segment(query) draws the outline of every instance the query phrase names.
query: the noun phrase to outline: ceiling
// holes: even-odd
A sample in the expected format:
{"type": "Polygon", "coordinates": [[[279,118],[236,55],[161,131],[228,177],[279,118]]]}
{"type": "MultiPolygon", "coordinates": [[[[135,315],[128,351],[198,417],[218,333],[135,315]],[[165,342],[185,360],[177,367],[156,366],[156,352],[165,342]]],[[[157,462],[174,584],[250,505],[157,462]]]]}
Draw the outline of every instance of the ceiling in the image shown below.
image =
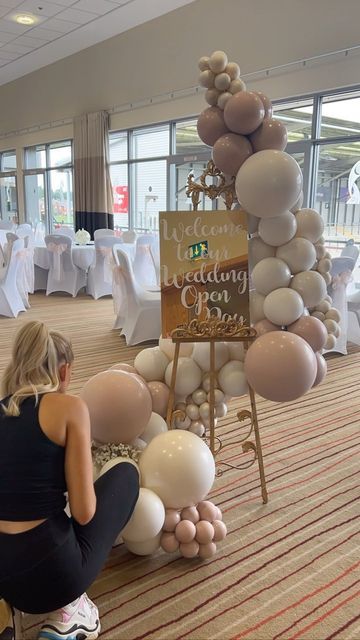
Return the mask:
{"type": "Polygon", "coordinates": [[[54,0],[0,0],[0,85],[4,84],[79,51],[192,2],[194,0],[54,0]],[[36,24],[30,25],[18,24],[15,20],[18,14],[30,14],[36,17],[36,24]]]}

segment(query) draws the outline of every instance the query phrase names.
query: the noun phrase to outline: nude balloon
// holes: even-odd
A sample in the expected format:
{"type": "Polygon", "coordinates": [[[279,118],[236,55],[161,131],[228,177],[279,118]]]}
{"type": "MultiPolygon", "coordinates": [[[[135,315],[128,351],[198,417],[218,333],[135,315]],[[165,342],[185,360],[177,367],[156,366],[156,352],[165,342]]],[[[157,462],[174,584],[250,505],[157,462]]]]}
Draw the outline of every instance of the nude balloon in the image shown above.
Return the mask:
{"type": "Polygon", "coordinates": [[[147,384],[152,400],[152,410],[156,413],[163,417],[166,417],[169,398],[169,387],[165,383],[158,381],[152,381],[147,384]]]}
{"type": "Polygon", "coordinates": [[[327,363],[325,359],[320,353],[316,353],[315,356],[316,356],[317,366],[317,372],[315,380],[313,384],[313,387],[315,387],[321,383],[325,377],[327,372],[327,363]]]}
{"type": "Polygon", "coordinates": [[[235,183],[236,194],[240,203],[246,211],[258,217],[274,217],[280,215],[291,208],[298,197],[302,187],[302,172],[295,159],[283,151],[269,149],[252,154],[243,164],[238,171],[235,183]]]}
{"type": "Polygon", "coordinates": [[[264,119],[265,111],[264,106],[260,98],[255,93],[247,91],[241,91],[237,93],[226,103],[224,111],[224,118],[226,125],[232,132],[244,135],[250,134],[258,128],[264,119]]]}
{"type": "Polygon", "coordinates": [[[328,334],[323,322],[313,316],[302,316],[294,323],[287,327],[289,331],[298,335],[304,339],[311,347],[316,352],[324,348],[328,334]]]}
{"type": "Polygon", "coordinates": [[[255,93],[261,100],[263,104],[265,112],[265,118],[271,118],[272,116],[273,109],[271,101],[262,91],[255,91],[252,93],[255,93]]]}
{"type": "Polygon", "coordinates": [[[267,149],[276,149],[283,151],[287,145],[287,129],[281,121],[271,118],[265,118],[260,126],[250,136],[250,141],[254,152],[261,151],[267,149]]]}
{"type": "Polygon", "coordinates": [[[120,370],[129,373],[137,374],[138,373],[134,366],[131,365],[127,363],[118,363],[113,365],[108,369],[111,370],[120,370]]]}
{"type": "Polygon", "coordinates": [[[268,320],[264,319],[254,324],[254,328],[257,334],[257,336],[260,336],[271,331],[281,330],[279,326],[272,323],[268,320]]]}
{"type": "Polygon", "coordinates": [[[277,402],[291,401],[300,397],[311,388],[316,378],[317,366],[315,354],[307,342],[295,334],[286,331],[278,331],[264,334],[255,340],[248,350],[245,360],[245,371],[249,383],[258,394],[266,399],[277,402]]]}
{"type": "Polygon", "coordinates": [[[87,405],[89,410],[92,436],[94,440],[103,443],[129,443],[143,432],[149,421],[152,410],[152,399],[146,383],[137,375],[117,370],[110,370],[95,375],[86,382],[80,394],[87,405]]]}
{"type": "Polygon", "coordinates": [[[294,276],[291,282],[291,288],[298,292],[301,296],[304,302],[304,305],[309,308],[313,308],[322,301],[326,294],[326,285],[323,276],[315,271],[310,270],[301,272],[295,275],[294,276]]]}
{"type": "Polygon", "coordinates": [[[213,146],[218,138],[229,131],[225,123],[223,112],[218,106],[211,106],[203,111],[198,118],[197,123],[197,129],[199,137],[207,146],[213,146]]]}
{"type": "Polygon", "coordinates": [[[244,136],[233,133],[227,133],[217,139],[214,145],[212,154],[213,160],[217,168],[227,175],[235,176],[241,166],[252,153],[252,147],[248,139],[244,136]]]}

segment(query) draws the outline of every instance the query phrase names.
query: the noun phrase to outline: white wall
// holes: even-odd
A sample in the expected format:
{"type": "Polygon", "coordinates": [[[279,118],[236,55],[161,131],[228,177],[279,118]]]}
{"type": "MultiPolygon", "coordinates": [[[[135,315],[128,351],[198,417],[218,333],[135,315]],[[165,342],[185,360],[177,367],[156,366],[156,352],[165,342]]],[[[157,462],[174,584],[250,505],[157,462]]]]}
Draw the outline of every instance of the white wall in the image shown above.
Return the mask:
{"type": "MultiPolygon", "coordinates": [[[[81,113],[143,101],[155,97],[155,104],[112,114],[110,127],[118,129],[197,114],[206,106],[201,92],[178,99],[156,101],[159,96],[197,86],[197,59],[215,49],[224,49],[241,67],[243,75],[302,59],[356,46],[359,42],[360,0],[253,0],[197,0],[191,4],[78,53],[0,87],[0,150],[15,148],[20,152],[25,145],[72,137],[72,124],[25,133],[24,129],[63,119],[68,120],[81,113]],[[3,137],[11,132],[15,135],[3,137]]],[[[286,72],[280,71],[247,82],[249,88],[260,88],[272,98],[286,97],[360,83],[360,55],[350,52],[348,56],[339,56],[306,66],[296,65],[286,72]]],[[[21,188],[19,184],[19,206],[23,208],[21,188]]]]}

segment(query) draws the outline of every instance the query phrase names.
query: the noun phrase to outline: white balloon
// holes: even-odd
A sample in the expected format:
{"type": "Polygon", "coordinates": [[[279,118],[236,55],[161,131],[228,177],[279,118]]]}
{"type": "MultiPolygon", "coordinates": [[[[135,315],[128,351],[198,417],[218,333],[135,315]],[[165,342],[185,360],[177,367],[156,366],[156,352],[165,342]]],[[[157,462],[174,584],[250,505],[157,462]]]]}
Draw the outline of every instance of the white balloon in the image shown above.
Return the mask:
{"type": "MultiPolygon", "coordinates": [[[[202,371],[207,372],[210,370],[210,343],[204,342],[199,342],[195,344],[192,356],[193,360],[198,364],[202,371]]],[[[229,356],[227,344],[224,342],[216,342],[214,346],[215,346],[215,370],[217,370],[223,366],[229,359],[229,356]]]]}
{"type": "Polygon", "coordinates": [[[281,288],[272,292],[265,298],[264,305],[264,313],[267,319],[274,324],[280,326],[287,326],[293,323],[303,314],[304,306],[301,296],[295,291],[289,288],[281,288]]]}
{"type": "Polygon", "coordinates": [[[222,418],[226,416],[227,414],[227,405],[225,402],[221,402],[215,405],[215,416],[218,418],[222,418]]]}
{"type": "Polygon", "coordinates": [[[142,451],[143,450],[146,448],[147,444],[142,438],[138,437],[139,438],[135,438],[130,444],[137,449],[142,451]]]}
{"type": "MultiPolygon", "coordinates": [[[[198,388],[200,384],[202,376],[202,372],[200,368],[192,358],[186,357],[179,357],[178,362],[177,372],[175,386],[175,395],[184,396],[190,394],[198,388]]],[[[167,367],[165,373],[165,382],[170,388],[173,365],[173,362],[170,362],[167,367]]]]}
{"type": "Polygon", "coordinates": [[[197,404],[191,403],[186,406],[186,412],[187,416],[192,420],[190,421],[198,420],[200,415],[199,410],[199,408],[197,404]]]}
{"type": "Polygon", "coordinates": [[[214,88],[210,88],[209,90],[208,88],[205,94],[205,99],[208,104],[212,106],[216,106],[218,104],[218,100],[221,94],[221,93],[218,89],[214,88]]]}
{"type": "MultiPolygon", "coordinates": [[[[202,382],[202,387],[205,392],[208,393],[210,389],[210,374],[208,373],[204,375],[202,382]]],[[[217,380],[214,380],[214,388],[217,387],[217,380]]]]}
{"type": "MultiPolygon", "coordinates": [[[[162,352],[167,356],[169,360],[173,360],[175,352],[175,345],[170,338],[164,338],[160,337],[159,342],[159,347],[162,352]]],[[[190,357],[192,353],[194,345],[193,343],[181,343],[179,351],[179,356],[184,357],[190,357]]]]}
{"type": "Polygon", "coordinates": [[[336,334],[338,326],[337,322],[335,320],[328,318],[330,319],[325,319],[323,323],[326,328],[328,332],[328,334],[336,334]]]}
{"type": "Polygon", "coordinates": [[[199,59],[198,63],[198,67],[200,71],[203,71],[209,69],[209,62],[210,58],[207,56],[203,56],[199,59]]]}
{"type": "Polygon", "coordinates": [[[163,418],[159,414],[152,412],[150,419],[144,431],[140,437],[145,443],[149,443],[154,437],[160,433],[168,431],[167,424],[163,418]]]}
{"type": "Polygon", "coordinates": [[[133,465],[137,470],[140,477],[140,472],[139,467],[135,461],[130,458],[126,457],[119,456],[112,458],[105,463],[101,468],[100,473],[99,471],[98,477],[102,476],[105,473],[118,464],[124,463],[125,462],[133,465]]]}
{"type": "Polygon", "coordinates": [[[165,371],[169,363],[169,360],[162,350],[158,347],[150,348],[140,351],[135,358],[134,365],[138,373],[147,381],[164,381],[165,371]]]}
{"type": "Polygon", "coordinates": [[[275,247],[269,245],[264,243],[260,237],[253,237],[249,240],[248,247],[249,261],[250,269],[253,269],[259,261],[265,258],[270,257],[274,257],[276,252],[275,247]]]}
{"type": "Polygon", "coordinates": [[[153,538],[140,542],[136,542],[128,540],[124,540],[125,547],[131,552],[136,555],[145,556],[150,555],[157,551],[160,547],[160,542],[162,531],[161,531],[153,538]]]}
{"type": "Polygon", "coordinates": [[[237,360],[235,361],[230,361],[223,366],[218,375],[220,387],[224,393],[232,397],[237,397],[246,394],[248,390],[247,380],[244,371],[244,364],[237,360]]]}
{"type": "Polygon", "coordinates": [[[202,420],[207,420],[205,419],[209,418],[210,412],[210,406],[208,402],[204,402],[204,403],[200,405],[199,410],[200,416],[202,420]]]}
{"type": "Polygon", "coordinates": [[[227,73],[223,72],[216,75],[214,82],[216,88],[221,91],[225,91],[229,89],[231,81],[230,77],[227,73]]]}
{"type": "Polygon", "coordinates": [[[289,211],[287,211],[278,216],[269,218],[261,218],[259,224],[258,230],[260,238],[267,244],[276,247],[280,246],[287,243],[295,236],[297,228],[296,219],[294,215],[289,211]]]}
{"type": "Polygon", "coordinates": [[[229,62],[225,68],[225,72],[230,76],[231,80],[235,80],[240,77],[240,68],[238,64],[234,62],[229,62]]]}
{"type": "Polygon", "coordinates": [[[249,299],[250,305],[250,316],[251,324],[255,324],[259,321],[264,319],[265,315],[264,310],[264,306],[265,296],[255,291],[250,291],[249,299]]]}
{"type": "Polygon", "coordinates": [[[316,253],[314,245],[308,239],[296,237],[286,244],[280,247],[276,251],[276,257],[277,257],[285,261],[288,265],[292,274],[294,274],[311,269],[316,259],[316,253]]]}
{"type": "Polygon", "coordinates": [[[244,343],[240,342],[230,342],[226,344],[228,344],[229,356],[231,360],[237,360],[244,361],[245,357],[244,343]]]}
{"type": "Polygon", "coordinates": [[[179,417],[176,417],[174,421],[174,422],[176,429],[184,429],[184,430],[188,429],[191,423],[191,420],[189,416],[185,415],[185,416],[183,419],[179,417]]]}
{"type": "Polygon", "coordinates": [[[319,260],[318,267],[318,271],[322,274],[324,274],[330,272],[332,264],[330,259],[324,258],[323,258],[319,260]]]}
{"type": "Polygon", "coordinates": [[[247,222],[248,232],[251,236],[251,234],[255,234],[258,230],[259,223],[261,219],[257,217],[250,214],[247,214],[247,222]]]}
{"type": "Polygon", "coordinates": [[[200,388],[198,389],[196,389],[192,394],[192,399],[196,405],[200,405],[204,402],[206,401],[206,392],[204,389],[200,388]]]}
{"type": "Polygon", "coordinates": [[[231,81],[229,92],[233,95],[241,91],[246,91],[246,85],[244,81],[239,77],[231,81]]]}
{"type": "Polygon", "coordinates": [[[316,210],[308,208],[298,210],[295,215],[297,223],[297,230],[296,235],[307,239],[311,242],[315,243],[321,238],[324,230],[324,222],[321,216],[316,210]]]}
{"type": "Polygon", "coordinates": [[[199,75],[199,84],[204,87],[208,88],[212,88],[214,85],[215,76],[213,72],[210,70],[203,70],[199,75]]]}
{"type": "MultiPolygon", "coordinates": [[[[214,390],[214,400],[215,404],[218,404],[224,401],[225,396],[223,392],[219,389],[217,388],[215,389],[214,390]]],[[[207,395],[207,401],[210,402],[210,391],[207,395]]]]}
{"type": "Polygon", "coordinates": [[[197,420],[192,422],[189,428],[189,432],[190,432],[200,437],[204,436],[205,430],[204,424],[201,421],[197,420]]]}
{"type": "Polygon", "coordinates": [[[160,497],[166,508],[180,509],[198,504],[210,491],[215,478],[215,466],[214,459],[209,448],[202,439],[189,431],[171,430],[154,438],[142,454],[140,461],[140,468],[144,485],[156,493],[160,497]]]}
{"type": "Polygon", "coordinates": [[[327,340],[325,344],[325,349],[327,350],[333,350],[336,344],[336,338],[334,335],[330,334],[329,333],[327,340]]]}
{"type": "Polygon", "coordinates": [[[209,66],[213,73],[218,74],[225,70],[228,63],[228,59],[226,53],[222,51],[214,51],[211,55],[209,61],[209,66]]]}
{"type": "Polygon", "coordinates": [[[217,102],[217,106],[221,109],[224,110],[225,106],[228,101],[232,96],[232,94],[230,92],[226,91],[221,93],[218,96],[217,102]]]}
{"type": "Polygon", "coordinates": [[[285,261],[275,257],[269,257],[271,258],[266,258],[257,263],[252,272],[251,276],[253,284],[257,292],[266,296],[275,289],[278,289],[282,287],[288,287],[291,279],[291,272],[285,261]]]}
{"type": "Polygon", "coordinates": [[[297,274],[293,277],[291,284],[291,288],[298,292],[301,296],[306,307],[313,308],[322,301],[326,294],[326,285],[322,276],[315,271],[305,271],[297,274]]]}
{"type": "Polygon", "coordinates": [[[139,542],[143,542],[155,537],[161,530],[163,526],[165,518],[165,510],[163,502],[155,492],[147,488],[140,488],[138,499],[131,517],[121,533],[124,541],[139,542]]]}
{"type": "Polygon", "coordinates": [[[292,214],[293,213],[295,213],[302,207],[304,196],[303,191],[301,191],[299,196],[296,202],[291,209],[292,214]]]}

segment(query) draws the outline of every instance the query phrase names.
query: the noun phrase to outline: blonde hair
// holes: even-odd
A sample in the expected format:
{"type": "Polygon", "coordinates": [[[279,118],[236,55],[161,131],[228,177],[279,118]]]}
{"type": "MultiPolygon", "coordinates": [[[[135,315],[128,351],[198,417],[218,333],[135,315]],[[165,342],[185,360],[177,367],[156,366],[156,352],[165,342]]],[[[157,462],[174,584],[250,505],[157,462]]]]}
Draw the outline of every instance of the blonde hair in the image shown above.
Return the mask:
{"type": "Polygon", "coordinates": [[[37,404],[39,394],[58,391],[60,384],[59,366],[64,363],[71,364],[74,358],[71,343],[60,333],[48,329],[44,323],[37,321],[30,321],[23,325],[15,337],[12,353],[12,358],[3,375],[2,384],[3,397],[10,396],[6,404],[1,405],[6,416],[18,416],[20,412],[20,405],[28,397],[35,396],[37,404]]]}

